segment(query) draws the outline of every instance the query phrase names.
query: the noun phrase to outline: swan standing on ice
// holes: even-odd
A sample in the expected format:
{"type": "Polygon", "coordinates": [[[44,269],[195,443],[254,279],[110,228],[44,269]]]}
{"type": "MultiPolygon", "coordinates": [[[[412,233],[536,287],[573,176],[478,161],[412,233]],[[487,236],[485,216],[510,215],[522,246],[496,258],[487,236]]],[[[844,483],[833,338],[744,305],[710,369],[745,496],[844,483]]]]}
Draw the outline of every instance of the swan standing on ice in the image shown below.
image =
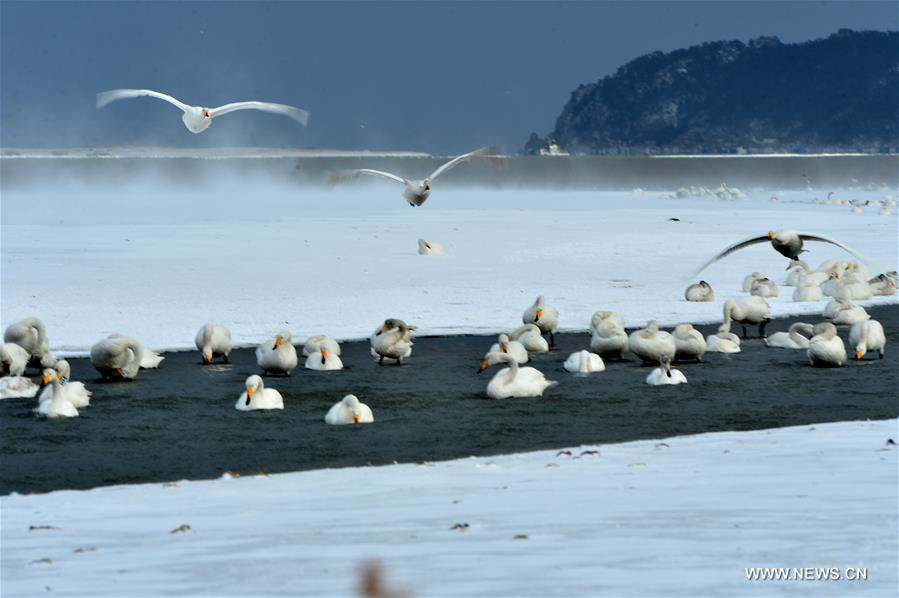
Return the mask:
{"type": "MultiPolygon", "coordinates": [[[[59,382],[59,386],[67,399],[77,408],[84,408],[89,406],[91,394],[82,382],[74,381],[70,380],[71,374],[71,369],[69,363],[64,359],[58,361],[54,369],[59,382]]],[[[44,401],[51,400],[56,389],[55,385],[49,385],[42,390],[39,396],[39,402],[43,403],[44,401]]]]}
{"type": "Polygon", "coordinates": [[[424,239],[418,239],[418,254],[423,255],[438,256],[442,256],[444,252],[442,245],[429,242],[424,239]]]}
{"type": "Polygon", "coordinates": [[[332,406],[326,414],[324,419],[327,424],[334,425],[342,425],[364,423],[373,423],[374,419],[372,411],[367,404],[361,403],[355,395],[350,394],[346,396],[340,401],[332,406]]]}
{"type": "Polygon", "coordinates": [[[517,363],[522,364],[527,363],[529,358],[527,350],[521,342],[510,339],[508,335],[504,334],[500,334],[498,338],[498,342],[492,345],[488,352],[500,352],[509,354],[515,359],[517,363]]]}
{"type": "Polygon", "coordinates": [[[359,169],[342,171],[334,174],[329,178],[328,183],[332,185],[362,175],[378,176],[404,184],[403,196],[411,207],[421,206],[428,198],[431,192],[432,182],[439,176],[465,161],[478,157],[492,155],[497,153],[496,148],[484,147],[459,156],[445,163],[423,180],[409,180],[394,174],[383,171],[368,169],[359,169]]]}
{"type": "Polygon", "coordinates": [[[583,350],[572,353],[564,363],[563,367],[568,372],[584,374],[595,372],[600,372],[605,370],[605,366],[600,356],[587,350],[583,350]]]}
{"type": "Polygon", "coordinates": [[[321,345],[323,345],[328,352],[338,356],[341,356],[341,349],[339,343],[333,339],[325,335],[314,335],[307,339],[302,350],[302,355],[307,357],[311,354],[319,351],[321,345]]]}
{"type": "Polygon", "coordinates": [[[343,364],[339,355],[333,352],[328,349],[329,344],[327,341],[332,339],[327,339],[324,341],[320,342],[317,351],[309,354],[306,359],[305,364],[305,369],[323,371],[343,370],[343,364]]]}
{"type": "Polygon", "coordinates": [[[76,408],[67,397],[60,383],[58,373],[52,368],[47,368],[43,370],[43,383],[51,385],[52,394],[46,399],[40,401],[39,405],[34,412],[52,419],[66,417],[78,417],[79,414],[76,408]]]}
{"type": "Polygon", "coordinates": [[[732,320],[741,324],[743,334],[743,338],[747,338],[746,324],[759,325],[759,337],[765,337],[765,327],[769,320],[769,307],[765,299],[755,296],[749,296],[737,300],[731,299],[726,302],[723,308],[723,312],[724,320],[722,328],[729,332],[732,320]]]}
{"type": "Polygon", "coordinates": [[[779,290],[776,284],[766,277],[757,280],[752,284],[749,293],[754,296],[758,296],[763,298],[774,297],[779,297],[779,290]]]}
{"type": "Polygon", "coordinates": [[[641,359],[644,364],[650,364],[656,362],[664,355],[674,355],[676,351],[676,344],[674,338],[669,332],[659,330],[656,320],[651,320],[645,328],[631,333],[628,339],[629,350],[641,359]]]}
{"type": "Polygon", "coordinates": [[[33,317],[15,323],[6,328],[4,335],[4,343],[15,343],[25,350],[29,355],[29,364],[38,365],[42,367],[52,367],[57,359],[49,352],[47,332],[44,324],[39,318],[33,317]]]}
{"type": "Polygon", "coordinates": [[[706,341],[707,345],[706,352],[732,353],[737,353],[741,352],[741,340],[739,336],[729,331],[729,325],[722,324],[716,333],[707,336],[706,341]]]}
{"type": "Polygon", "coordinates": [[[686,290],[684,296],[687,301],[696,302],[710,302],[714,300],[714,293],[712,288],[706,281],[702,280],[700,282],[690,285],[686,290]]]}
{"type": "Polygon", "coordinates": [[[99,109],[114,101],[123,99],[147,96],[163,100],[177,107],[183,112],[182,121],[189,131],[196,134],[203,132],[211,125],[213,119],[228,113],[239,110],[251,109],[285,115],[305,126],[308,122],[309,112],[289,105],[254,101],[248,101],[232,103],[215,108],[209,108],[197,106],[190,106],[181,102],[173,97],[159,92],[145,89],[116,89],[98,93],[96,99],[96,107],[99,109]]]}
{"type": "Polygon", "coordinates": [[[615,321],[608,319],[600,320],[598,325],[593,327],[590,345],[590,350],[604,359],[610,359],[621,360],[623,352],[628,350],[628,336],[623,327],[619,327],[615,321]]]}
{"type": "Polygon", "coordinates": [[[766,338],[765,342],[767,346],[775,348],[796,349],[807,349],[809,344],[809,340],[813,333],[813,325],[801,322],[792,323],[787,332],[777,332],[766,338]],[[802,335],[800,332],[804,332],[808,337],[802,335]]]}
{"type": "Polygon", "coordinates": [[[843,341],[837,334],[837,328],[829,322],[815,324],[813,330],[814,336],[810,339],[807,351],[807,355],[810,365],[817,367],[837,367],[842,366],[846,359],[846,353],[843,341]]]}
{"type": "Polygon", "coordinates": [[[408,325],[400,319],[390,318],[375,330],[370,338],[372,356],[378,357],[378,364],[383,365],[384,358],[396,359],[396,365],[402,365],[402,360],[411,356],[413,344],[410,333],[417,327],[408,325]]]}
{"type": "Polygon", "coordinates": [[[279,391],[271,388],[265,388],[262,378],[257,375],[251,375],[246,379],[245,384],[246,390],[240,396],[235,405],[235,409],[242,411],[261,410],[280,409],[284,409],[283,398],[279,391]]]}
{"type": "Polygon", "coordinates": [[[687,383],[686,376],[679,370],[671,369],[671,360],[668,355],[664,355],[659,358],[660,367],[653,369],[646,379],[646,383],[650,385],[674,385],[687,383]]]}
{"type": "Polygon", "coordinates": [[[5,376],[0,379],[0,399],[17,398],[31,398],[35,397],[41,388],[28,377],[18,375],[16,376],[5,376]]]}
{"type": "Polygon", "coordinates": [[[558,384],[554,381],[548,381],[542,373],[531,367],[520,367],[512,356],[504,353],[496,352],[486,354],[477,373],[483,372],[492,365],[503,363],[508,365],[496,374],[487,385],[486,393],[489,398],[500,399],[518,397],[531,397],[542,396],[544,390],[558,384]]]}
{"type": "Polygon", "coordinates": [[[533,324],[525,324],[509,334],[509,338],[522,344],[529,353],[540,353],[549,351],[549,343],[542,336],[539,328],[533,324]]]}
{"type": "Polygon", "coordinates": [[[883,359],[886,340],[885,334],[882,325],[876,320],[870,319],[853,324],[850,330],[849,341],[850,346],[854,348],[856,359],[861,360],[864,355],[869,351],[878,351],[880,359],[883,359]]]}
{"type": "Polygon", "coordinates": [[[265,375],[271,373],[289,375],[297,367],[298,359],[296,350],[292,343],[292,335],[290,331],[284,330],[275,337],[274,342],[268,341],[259,345],[256,350],[257,363],[265,375]]]}
{"type": "Polygon", "coordinates": [[[0,345],[0,375],[5,376],[22,376],[27,366],[30,356],[28,352],[16,343],[8,342],[0,345]]]}
{"type": "MultiPolygon", "coordinates": [[[[142,357],[141,356],[140,368],[145,369],[153,369],[158,368],[160,364],[165,358],[158,353],[150,350],[141,344],[140,349],[142,357]]],[[[118,338],[134,338],[123,335],[117,333],[113,333],[107,337],[111,339],[118,338]]]]}
{"type": "Polygon", "coordinates": [[[547,305],[543,295],[537,297],[533,305],[526,310],[522,316],[523,324],[533,324],[537,326],[542,334],[549,334],[549,346],[554,347],[554,332],[558,329],[559,321],[559,312],[555,307],[547,305]]]}
{"type": "Polygon", "coordinates": [[[103,378],[120,379],[130,380],[136,378],[141,366],[143,347],[135,338],[117,336],[104,339],[92,346],[90,354],[91,362],[103,378]]]}
{"type": "Polygon", "coordinates": [[[674,339],[676,348],[675,359],[679,361],[690,360],[701,361],[703,353],[707,350],[707,343],[701,333],[690,324],[679,324],[671,335],[674,339]]]}
{"type": "Polygon", "coordinates": [[[208,323],[199,329],[195,339],[195,345],[201,351],[203,362],[207,364],[211,364],[215,357],[222,357],[225,364],[229,362],[229,355],[232,349],[231,340],[231,333],[226,327],[208,323]]]}

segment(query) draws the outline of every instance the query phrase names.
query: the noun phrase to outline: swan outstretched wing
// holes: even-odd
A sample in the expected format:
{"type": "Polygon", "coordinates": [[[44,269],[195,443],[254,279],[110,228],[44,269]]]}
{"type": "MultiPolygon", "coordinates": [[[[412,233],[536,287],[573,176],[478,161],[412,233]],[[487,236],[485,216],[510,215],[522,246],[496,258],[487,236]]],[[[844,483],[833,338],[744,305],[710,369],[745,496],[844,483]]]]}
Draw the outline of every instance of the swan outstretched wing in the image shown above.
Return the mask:
{"type": "Polygon", "coordinates": [[[183,111],[187,111],[190,107],[171,96],[151,90],[143,89],[116,89],[98,93],[96,97],[96,108],[99,109],[112,102],[123,99],[148,96],[163,100],[172,104],[183,111]]]}
{"type": "Polygon", "coordinates": [[[391,173],[370,169],[356,169],[341,171],[334,173],[328,178],[327,183],[330,187],[347,180],[363,175],[378,176],[405,184],[407,184],[408,180],[391,173]]]}
{"type": "Polygon", "coordinates": [[[817,241],[829,243],[839,247],[851,254],[863,262],[868,263],[868,260],[862,255],[846,245],[840,242],[822,235],[800,233],[799,236],[802,241],[817,241]]]}
{"type": "Polygon", "coordinates": [[[747,239],[728,247],[704,264],[694,272],[692,276],[694,277],[715,262],[738,250],[751,245],[770,241],[769,235],[764,235],[762,236],[754,237],[747,239]]]}
{"type": "Polygon", "coordinates": [[[460,163],[468,160],[474,157],[493,155],[497,155],[499,152],[498,148],[494,147],[484,147],[459,156],[442,165],[432,173],[429,177],[431,181],[443,173],[453,168],[460,163]]]}
{"type": "Polygon", "coordinates": [[[210,109],[210,117],[214,118],[235,111],[240,110],[251,109],[285,115],[305,126],[307,125],[310,114],[308,111],[288,105],[256,101],[246,101],[227,104],[219,107],[210,109]]]}

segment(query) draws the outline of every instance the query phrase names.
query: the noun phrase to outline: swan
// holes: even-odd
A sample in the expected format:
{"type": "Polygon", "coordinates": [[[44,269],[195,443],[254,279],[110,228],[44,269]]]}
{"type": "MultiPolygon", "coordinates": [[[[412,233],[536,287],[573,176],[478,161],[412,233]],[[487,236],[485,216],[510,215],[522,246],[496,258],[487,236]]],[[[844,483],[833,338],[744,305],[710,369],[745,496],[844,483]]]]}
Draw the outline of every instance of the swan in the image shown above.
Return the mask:
{"type": "Polygon", "coordinates": [[[550,347],[554,347],[554,332],[557,331],[559,323],[559,311],[554,307],[546,305],[543,295],[538,296],[533,305],[526,310],[522,316],[522,320],[523,324],[533,324],[537,326],[542,334],[549,334],[549,343],[550,347]]]}
{"type": "Polygon", "coordinates": [[[572,353],[564,363],[563,367],[568,372],[585,374],[595,372],[600,372],[605,370],[605,366],[600,356],[587,350],[583,350],[572,353]]]}
{"type": "Polygon", "coordinates": [[[52,367],[56,360],[48,348],[49,343],[44,323],[39,318],[31,317],[12,324],[5,329],[4,336],[4,343],[15,343],[24,349],[29,355],[29,364],[45,367],[52,367]]]}
{"type": "Polygon", "coordinates": [[[609,321],[619,328],[624,329],[625,325],[624,319],[620,313],[613,311],[599,310],[594,313],[591,319],[591,327],[594,329],[598,329],[601,324],[605,321],[609,321]]]}
{"type": "MultiPolygon", "coordinates": [[[[88,407],[92,393],[86,389],[85,385],[81,382],[70,380],[71,374],[71,369],[69,363],[64,359],[58,361],[54,369],[61,389],[67,400],[73,404],[76,408],[81,408],[88,407]]],[[[56,390],[55,386],[51,385],[45,387],[40,393],[38,402],[42,402],[53,399],[53,394],[56,390]]]]}
{"type": "Polygon", "coordinates": [[[799,285],[803,277],[809,270],[808,265],[800,260],[791,260],[788,264],[786,268],[788,272],[787,277],[784,283],[784,286],[790,286],[794,287],[799,285]]]}
{"type": "MultiPolygon", "coordinates": [[[[527,350],[521,342],[509,339],[509,336],[505,334],[500,334],[498,338],[498,342],[492,345],[488,352],[501,352],[509,354],[515,359],[518,364],[526,364],[529,358],[527,350]]],[[[541,340],[545,340],[540,337],[541,340]]]]}
{"type": "MultiPolygon", "coordinates": [[[[154,369],[159,367],[159,365],[165,358],[158,353],[150,350],[141,344],[140,347],[142,357],[141,358],[140,369],[154,369]]],[[[116,338],[126,338],[125,336],[117,333],[113,333],[107,337],[111,339],[116,338]]]]}
{"type": "Polygon", "coordinates": [[[424,239],[418,239],[418,254],[423,255],[438,256],[442,256],[444,252],[442,245],[435,243],[429,242],[424,239]]]}
{"type": "Polygon", "coordinates": [[[17,375],[15,376],[8,376],[0,377],[0,399],[17,398],[32,398],[37,395],[40,387],[27,377],[17,375]]]}
{"type": "Polygon", "coordinates": [[[41,400],[34,412],[52,419],[66,417],[78,417],[79,414],[76,408],[69,400],[60,383],[58,373],[52,368],[45,368],[43,371],[43,384],[50,384],[52,393],[47,399],[41,400]]]}
{"type": "Polygon", "coordinates": [[[842,274],[842,281],[845,284],[860,283],[866,283],[870,278],[870,273],[859,265],[857,262],[850,262],[842,274]]]}
{"type": "Polygon", "coordinates": [[[823,300],[823,294],[819,285],[807,283],[801,283],[795,287],[792,297],[794,302],[811,302],[823,300]]]}
{"type": "Polygon", "coordinates": [[[895,294],[896,290],[896,284],[885,274],[881,274],[867,281],[870,287],[873,295],[880,296],[891,296],[895,294]]]}
{"type": "Polygon", "coordinates": [[[737,353],[741,352],[741,340],[737,335],[729,331],[726,325],[722,324],[716,333],[706,337],[707,348],[706,352],[733,353],[737,353]]]}
{"type": "Polygon", "coordinates": [[[340,356],[328,350],[328,344],[326,341],[331,339],[327,339],[319,344],[318,350],[308,355],[305,362],[305,369],[322,371],[343,370],[343,365],[340,356]]]}
{"type": "Polygon", "coordinates": [[[163,100],[177,107],[183,112],[182,119],[183,123],[190,132],[198,134],[209,128],[214,118],[238,110],[251,109],[285,115],[305,126],[308,124],[309,112],[289,105],[255,101],[248,101],[232,103],[215,108],[187,105],[171,96],[158,92],[146,89],[115,89],[98,93],[96,97],[96,108],[100,109],[112,102],[123,99],[147,96],[163,100]]]}
{"type": "Polygon", "coordinates": [[[853,324],[850,330],[849,341],[850,346],[854,348],[857,361],[861,359],[868,351],[878,351],[880,359],[883,359],[886,339],[882,325],[876,320],[870,319],[868,320],[860,321],[853,324]]]}
{"type": "Polygon", "coordinates": [[[690,324],[679,324],[672,333],[676,345],[675,359],[680,361],[687,360],[692,360],[701,361],[703,353],[707,350],[707,343],[702,334],[690,324]]]}
{"type": "Polygon", "coordinates": [[[770,241],[773,248],[782,255],[795,261],[803,251],[804,241],[817,241],[829,243],[837,246],[850,253],[862,261],[867,261],[862,256],[847,246],[835,240],[819,235],[802,233],[792,230],[785,231],[769,231],[767,235],[750,238],[730,246],[725,249],[702,266],[696,272],[694,276],[713,263],[740,249],[751,245],[770,241]]]}
{"type": "Polygon", "coordinates": [[[590,350],[605,359],[614,359],[621,360],[623,352],[628,350],[628,336],[624,329],[611,320],[602,320],[599,325],[594,327],[592,334],[590,345],[590,350]]]}
{"type": "Polygon", "coordinates": [[[411,356],[413,344],[410,333],[417,327],[408,325],[400,319],[391,318],[384,321],[383,325],[376,328],[371,337],[371,351],[373,356],[378,358],[378,364],[382,365],[385,358],[395,359],[397,365],[402,365],[402,360],[411,356]]]}
{"type": "Polygon", "coordinates": [[[271,388],[265,388],[262,378],[258,375],[251,375],[246,379],[245,384],[246,390],[240,396],[235,405],[235,409],[242,411],[261,410],[280,409],[284,408],[283,398],[279,391],[271,388]]]}
{"type": "Polygon", "coordinates": [[[692,284],[686,289],[684,296],[687,301],[698,302],[709,302],[714,300],[714,293],[712,288],[706,281],[702,280],[698,283],[692,284]]]}
{"type": "Polygon", "coordinates": [[[29,353],[16,343],[8,342],[0,345],[0,375],[9,376],[23,376],[30,357],[29,353]]]}
{"type": "Polygon", "coordinates": [[[869,299],[873,296],[873,292],[870,286],[867,282],[844,284],[835,293],[834,297],[837,297],[848,300],[862,300],[869,299]]]}
{"type": "Polygon", "coordinates": [[[557,384],[557,382],[546,380],[543,374],[532,367],[520,367],[512,356],[501,352],[491,352],[486,355],[482,361],[478,373],[482,372],[491,366],[500,363],[504,363],[508,366],[500,370],[488,383],[486,391],[488,397],[494,399],[500,399],[516,397],[531,397],[542,396],[544,390],[557,384]]]}
{"type": "Polygon", "coordinates": [[[749,292],[753,284],[758,280],[764,279],[765,277],[762,273],[758,272],[753,272],[744,278],[742,285],[742,290],[745,292],[749,292]]]}
{"type": "Polygon", "coordinates": [[[756,280],[751,286],[750,291],[750,295],[762,297],[762,298],[775,297],[779,297],[779,290],[776,284],[767,277],[756,280]]]}
{"type": "Polygon", "coordinates": [[[824,322],[815,325],[813,329],[814,334],[810,340],[807,350],[807,355],[810,365],[817,367],[837,367],[842,366],[846,359],[846,351],[843,341],[837,334],[836,326],[828,322],[824,322]]]}
{"type": "Polygon", "coordinates": [[[827,280],[820,285],[821,290],[823,295],[830,297],[836,297],[843,285],[840,279],[840,272],[832,272],[827,280]]]}
{"type": "Polygon", "coordinates": [[[496,154],[498,149],[490,147],[484,147],[456,157],[442,165],[423,180],[409,180],[394,174],[383,171],[368,169],[360,169],[340,171],[330,176],[327,184],[332,185],[362,175],[378,176],[404,184],[403,196],[411,207],[421,206],[428,198],[431,192],[432,183],[437,177],[453,168],[459,164],[472,158],[496,154]]]}
{"type": "Polygon", "coordinates": [[[273,342],[267,341],[258,346],[255,353],[258,365],[266,375],[270,373],[289,375],[297,366],[298,358],[296,350],[292,343],[292,333],[286,330],[279,333],[275,338],[273,342]]]}
{"type": "Polygon", "coordinates": [[[652,319],[645,328],[631,333],[628,339],[629,350],[645,363],[653,363],[659,360],[662,355],[674,355],[676,351],[676,344],[673,336],[668,332],[659,330],[657,322],[652,319]]]}
{"type": "Polygon", "coordinates": [[[812,334],[813,328],[811,324],[800,322],[792,323],[787,332],[776,332],[764,340],[768,347],[791,349],[806,349],[809,344],[809,338],[812,334]],[[801,331],[810,336],[808,337],[804,336],[799,332],[801,331]]]}
{"type": "Polygon", "coordinates": [[[302,352],[302,356],[308,356],[313,353],[319,351],[319,347],[323,345],[329,353],[339,356],[341,355],[341,348],[338,342],[331,338],[325,335],[315,335],[308,338],[304,345],[302,352]]]}
{"type": "Polygon", "coordinates": [[[201,351],[203,362],[207,364],[211,363],[215,357],[222,357],[225,364],[229,362],[229,355],[232,348],[230,331],[224,326],[207,323],[199,329],[195,339],[195,345],[201,351]]]}
{"type": "Polygon", "coordinates": [[[345,396],[342,400],[333,405],[326,414],[324,420],[327,424],[336,425],[341,425],[363,423],[373,423],[374,419],[372,411],[367,404],[361,403],[355,395],[350,394],[345,396]]]}
{"type": "Polygon", "coordinates": [[[724,320],[722,328],[728,331],[730,330],[731,322],[735,321],[741,324],[743,333],[743,339],[747,337],[746,325],[751,324],[758,325],[760,338],[765,336],[764,330],[769,320],[769,307],[764,298],[753,296],[749,296],[737,300],[731,299],[726,302],[723,308],[723,312],[724,320]]]}
{"type": "Polygon", "coordinates": [[[668,355],[664,355],[659,358],[660,367],[653,369],[646,379],[646,383],[650,385],[674,385],[687,383],[687,377],[679,370],[671,369],[671,360],[668,355]]]}
{"type": "Polygon", "coordinates": [[[509,334],[509,338],[522,344],[529,353],[549,352],[549,344],[542,336],[538,327],[533,324],[525,324],[509,334]]]}
{"type": "Polygon", "coordinates": [[[126,379],[134,379],[138,374],[142,359],[142,346],[136,339],[129,337],[113,337],[104,339],[92,346],[90,354],[90,361],[100,373],[103,378],[126,379]]]}
{"type": "MultiPolygon", "coordinates": [[[[796,273],[793,286],[797,286],[804,283],[819,285],[827,281],[830,275],[830,271],[818,271],[812,270],[810,266],[805,262],[797,259],[791,261],[791,265],[787,268],[792,268],[790,274],[796,273]]],[[[790,280],[789,275],[787,280],[790,280]]]]}
{"type": "Polygon", "coordinates": [[[825,308],[823,317],[831,321],[834,325],[841,326],[850,326],[860,321],[868,320],[870,316],[863,307],[856,305],[850,301],[840,298],[834,298],[825,308]]]}

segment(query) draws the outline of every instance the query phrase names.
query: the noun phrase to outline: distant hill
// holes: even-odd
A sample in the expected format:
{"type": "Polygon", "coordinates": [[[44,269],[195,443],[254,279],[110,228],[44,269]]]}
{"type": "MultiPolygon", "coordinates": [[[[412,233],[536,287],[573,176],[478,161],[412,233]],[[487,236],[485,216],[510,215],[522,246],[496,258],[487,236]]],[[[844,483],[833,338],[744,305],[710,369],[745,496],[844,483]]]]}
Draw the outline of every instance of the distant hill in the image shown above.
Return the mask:
{"type": "Polygon", "coordinates": [[[532,133],[524,152],[535,153],[553,141],[571,153],[616,154],[738,153],[791,152],[899,152],[899,32],[855,32],[843,29],[827,38],[796,44],[783,44],[775,37],[762,37],[745,44],[739,41],[713,42],[667,53],[656,52],[642,56],[620,67],[614,74],[575,89],[557,121],[555,129],[544,138],[532,133]]]}

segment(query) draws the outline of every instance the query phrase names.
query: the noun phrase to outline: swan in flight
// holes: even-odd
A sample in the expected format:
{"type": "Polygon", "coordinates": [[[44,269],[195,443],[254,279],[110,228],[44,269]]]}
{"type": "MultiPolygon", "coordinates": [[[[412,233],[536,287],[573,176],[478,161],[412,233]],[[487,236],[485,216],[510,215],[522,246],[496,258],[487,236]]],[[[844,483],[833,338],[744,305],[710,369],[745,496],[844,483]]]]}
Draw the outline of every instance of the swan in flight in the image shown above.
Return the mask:
{"type": "Polygon", "coordinates": [[[768,347],[791,349],[807,349],[809,344],[809,338],[813,335],[813,325],[801,322],[792,323],[787,332],[777,332],[766,338],[765,343],[768,347]],[[800,332],[804,332],[807,336],[803,336],[800,332]]]}
{"type": "Polygon", "coordinates": [[[605,366],[600,356],[587,350],[583,350],[572,353],[564,363],[563,366],[566,371],[574,373],[585,374],[595,372],[600,372],[605,370],[605,366]]]}
{"type": "Polygon", "coordinates": [[[282,409],[284,408],[283,398],[279,391],[271,388],[265,388],[262,378],[257,375],[251,375],[246,379],[245,384],[246,390],[240,396],[235,405],[235,409],[243,411],[259,410],[282,409]]]}
{"type": "Polygon", "coordinates": [[[31,355],[17,343],[8,342],[0,345],[0,375],[5,376],[22,376],[24,373],[31,355]]]}
{"type": "Polygon", "coordinates": [[[438,256],[442,256],[444,252],[442,245],[428,241],[424,239],[418,239],[418,254],[423,255],[438,256]]]}
{"type": "Polygon", "coordinates": [[[687,377],[679,370],[671,369],[671,360],[668,355],[664,355],[659,358],[660,367],[653,369],[646,379],[646,383],[650,385],[674,385],[687,383],[687,377]]]}
{"type": "Polygon", "coordinates": [[[613,319],[601,319],[597,325],[593,327],[590,345],[590,350],[605,359],[610,359],[621,360],[623,352],[628,350],[628,336],[623,327],[618,325],[613,319]]]}
{"type": "Polygon", "coordinates": [[[39,365],[43,367],[52,367],[57,359],[49,352],[47,332],[44,324],[39,318],[33,317],[15,323],[6,328],[4,335],[4,343],[15,343],[25,350],[29,355],[29,364],[39,365]]]}
{"type": "Polygon", "coordinates": [[[645,328],[631,333],[628,339],[629,350],[641,359],[644,364],[650,364],[656,362],[664,355],[674,355],[676,351],[676,344],[674,338],[669,332],[659,330],[656,320],[651,320],[645,328]]]}
{"type": "Polygon", "coordinates": [[[402,365],[402,360],[411,356],[413,344],[410,333],[417,327],[408,325],[400,319],[390,318],[375,330],[370,338],[372,355],[379,359],[378,364],[383,365],[384,358],[396,359],[396,365],[402,365]]]}
{"type": "Polygon", "coordinates": [[[344,366],[338,354],[329,350],[329,342],[336,344],[332,339],[326,339],[319,343],[316,351],[309,354],[306,359],[305,364],[306,369],[321,371],[325,371],[342,370],[344,366]]]}
{"type": "Polygon", "coordinates": [[[0,399],[17,398],[31,398],[35,397],[40,389],[40,387],[27,377],[16,375],[18,376],[5,376],[0,379],[0,399]]]}
{"type": "Polygon", "coordinates": [[[461,163],[476,157],[495,155],[499,152],[495,147],[484,147],[456,157],[442,165],[423,180],[410,180],[388,172],[370,169],[360,169],[340,171],[330,176],[327,184],[332,185],[363,175],[377,176],[404,184],[403,196],[411,207],[421,206],[428,198],[431,192],[433,181],[439,176],[461,163]]]}
{"type": "Polygon", "coordinates": [[[807,357],[811,365],[817,367],[837,367],[842,366],[846,359],[846,351],[843,341],[837,334],[836,326],[828,322],[824,322],[815,325],[813,329],[814,335],[810,340],[807,350],[807,357]]]}
{"type": "Polygon", "coordinates": [[[267,341],[259,345],[256,350],[257,363],[262,370],[264,374],[274,373],[288,375],[297,367],[298,359],[296,350],[292,343],[292,334],[286,330],[280,333],[275,337],[274,342],[267,341]]]}
{"type": "Polygon", "coordinates": [[[64,417],[79,417],[77,409],[68,398],[60,382],[58,373],[52,368],[44,368],[42,378],[45,385],[50,384],[51,394],[45,399],[41,399],[39,405],[34,412],[52,419],[64,417]]]}
{"type": "MultiPolygon", "coordinates": [[[[158,368],[160,364],[165,358],[158,353],[150,350],[141,344],[140,348],[142,357],[141,358],[140,369],[153,369],[158,368]]],[[[111,339],[116,338],[125,338],[125,336],[117,333],[113,333],[107,337],[111,339]]]]}
{"type": "Polygon", "coordinates": [[[876,320],[870,319],[854,323],[850,329],[849,342],[850,346],[854,348],[856,359],[861,360],[864,355],[869,351],[878,351],[880,359],[883,359],[886,339],[882,325],[876,320]]]}
{"type": "Polygon", "coordinates": [[[559,323],[559,311],[554,307],[546,304],[543,295],[538,296],[533,305],[526,310],[522,316],[522,320],[523,324],[533,324],[537,326],[542,334],[549,334],[549,346],[554,347],[554,332],[557,331],[559,323]]]}
{"type": "Polygon", "coordinates": [[[229,355],[232,349],[231,340],[231,333],[226,327],[207,323],[198,332],[195,339],[195,345],[201,351],[203,362],[207,364],[211,364],[215,357],[222,357],[225,364],[229,362],[229,355]]]}
{"type": "MultiPolygon", "coordinates": [[[[63,359],[58,361],[54,368],[60,387],[65,395],[65,398],[77,408],[81,408],[88,407],[92,393],[88,391],[83,383],[70,380],[71,374],[71,369],[69,363],[63,359]]],[[[39,396],[39,402],[43,403],[44,401],[51,400],[56,389],[55,385],[48,385],[41,392],[39,396]]]]}
{"type": "Polygon", "coordinates": [[[324,419],[327,424],[334,425],[343,425],[363,423],[373,423],[374,419],[372,411],[368,405],[361,403],[355,395],[350,394],[345,396],[342,400],[332,406],[326,414],[324,419]]]}
{"type": "Polygon", "coordinates": [[[492,365],[503,363],[508,365],[496,374],[487,385],[486,393],[488,397],[495,399],[501,399],[517,397],[533,397],[542,396],[544,390],[558,384],[554,381],[548,381],[541,372],[532,367],[520,367],[512,356],[502,352],[491,352],[486,355],[482,361],[478,373],[483,372],[492,365]]]}
{"type": "Polygon", "coordinates": [[[100,109],[112,102],[123,99],[147,96],[163,100],[177,107],[183,112],[182,120],[187,129],[193,133],[198,134],[209,128],[214,118],[232,112],[239,110],[251,109],[285,115],[305,126],[308,124],[309,112],[292,106],[282,104],[253,101],[236,102],[213,108],[187,105],[171,96],[155,91],[144,89],[116,89],[98,93],[96,97],[96,108],[100,109]]]}
{"type": "Polygon", "coordinates": [[[773,248],[782,255],[792,260],[796,260],[801,253],[805,251],[803,247],[805,241],[818,241],[833,244],[850,253],[862,261],[867,261],[862,256],[847,246],[837,241],[821,235],[801,233],[793,230],[785,231],[769,231],[767,235],[749,238],[726,248],[699,268],[694,274],[694,276],[715,262],[738,250],[751,245],[770,241],[773,248]]]}
{"type": "Polygon", "coordinates": [[[516,360],[518,364],[522,364],[527,363],[529,359],[527,349],[521,342],[514,340],[510,340],[509,336],[501,333],[498,337],[498,342],[492,345],[488,352],[500,352],[510,354],[516,360]]]}
{"type": "Polygon", "coordinates": [[[540,353],[549,351],[549,344],[542,336],[539,328],[533,324],[525,324],[509,334],[509,338],[522,344],[528,353],[540,353]]]}
{"type": "Polygon", "coordinates": [[[701,361],[703,353],[707,350],[707,343],[702,334],[690,324],[681,324],[677,326],[672,334],[676,346],[675,359],[679,361],[690,360],[701,361]]]}
{"type": "Polygon", "coordinates": [[[712,288],[706,281],[702,280],[700,282],[690,285],[686,290],[684,296],[687,301],[696,302],[709,302],[714,300],[714,293],[712,288]]]}
{"type": "Polygon", "coordinates": [[[116,336],[104,339],[92,346],[90,353],[90,361],[100,373],[103,378],[126,379],[135,379],[140,369],[143,356],[142,352],[143,347],[135,338],[116,336]]]}
{"type": "Polygon", "coordinates": [[[746,324],[758,325],[760,337],[765,338],[765,327],[769,320],[769,307],[764,298],[756,296],[749,296],[737,300],[731,299],[726,302],[723,308],[724,321],[721,329],[729,332],[732,321],[740,323],[742,327],[743,338],[747,338],[746,324]]]}

